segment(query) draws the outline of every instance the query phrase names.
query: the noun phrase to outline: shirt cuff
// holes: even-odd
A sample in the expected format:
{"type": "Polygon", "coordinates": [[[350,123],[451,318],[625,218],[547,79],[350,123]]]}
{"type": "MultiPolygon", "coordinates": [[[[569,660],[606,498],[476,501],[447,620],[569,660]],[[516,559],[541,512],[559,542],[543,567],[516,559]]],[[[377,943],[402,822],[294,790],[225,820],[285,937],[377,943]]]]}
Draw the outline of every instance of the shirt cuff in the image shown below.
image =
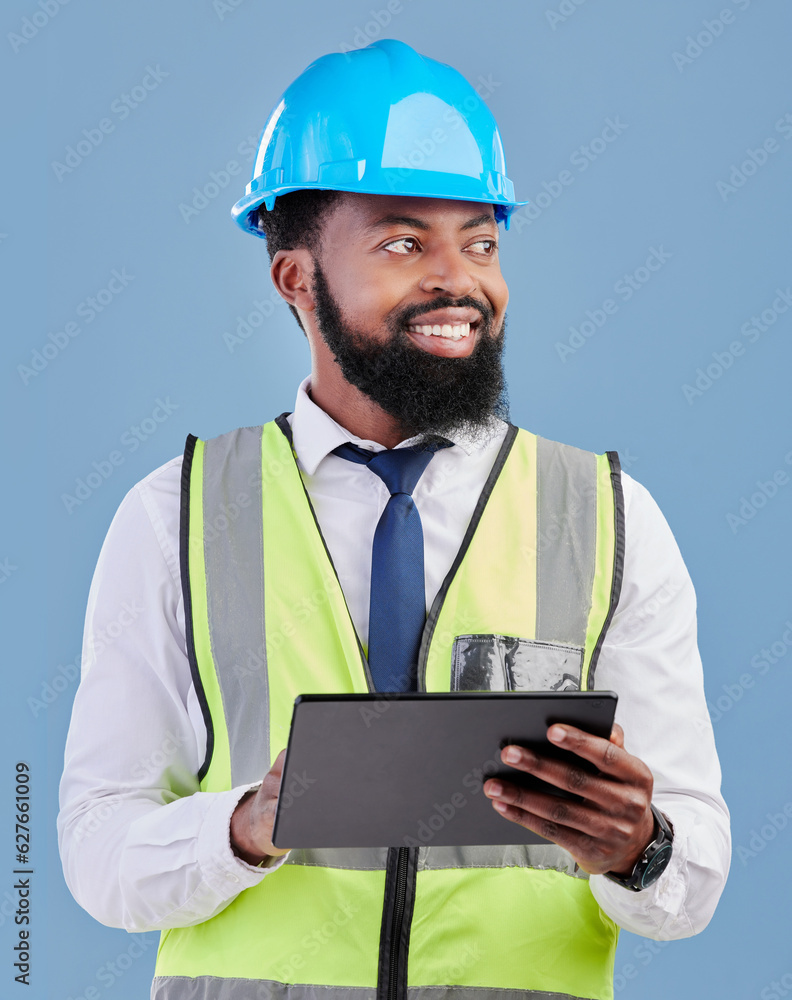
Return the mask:
{"type": "Polygon", "coordinates": [[[260,883],[264,877],[279,868],[288,857],[288,853],[271,859],[266,867],[257,867],[249,865],[233,853],[230,841],[230,825],[231,817],[238,803],[247,792],[260,787],[260,781],[251,784],[237,787],[226,792],[217,793],[205,817],[198,837],[197,850],[199,866],[206,881],[218,895],[225,899],[231,899],[244,889],[250,888],[260,883]]]}
{"type": "Polygon", "coordinates": [[[602,909],[622,928],[632,933],[658,940],[674,940],[694,935],[696,930],[688,914],[686,907],[689,886],[688,853],[689,822],[683,814],[676,818],[669,814],[674,830],[673,850],[669,865],[655,884],[638,892],[626,888],[601,875],[591,875],[589,882],[592,893],[602,909]]]}

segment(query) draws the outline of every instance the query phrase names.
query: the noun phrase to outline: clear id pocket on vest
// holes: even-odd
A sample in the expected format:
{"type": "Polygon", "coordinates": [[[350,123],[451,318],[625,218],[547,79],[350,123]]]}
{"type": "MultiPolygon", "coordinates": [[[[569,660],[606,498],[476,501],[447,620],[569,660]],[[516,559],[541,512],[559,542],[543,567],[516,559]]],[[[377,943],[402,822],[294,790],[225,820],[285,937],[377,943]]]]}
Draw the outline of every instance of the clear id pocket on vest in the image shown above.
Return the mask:
{"type": "Polygon", "coordinates": [[[529,691],[536,690],[571,691],[580,690],[583,649],[575,646],[543,642],[501,635],[474,634],[458,636],[453,643],[451,691],[529,691]]]}

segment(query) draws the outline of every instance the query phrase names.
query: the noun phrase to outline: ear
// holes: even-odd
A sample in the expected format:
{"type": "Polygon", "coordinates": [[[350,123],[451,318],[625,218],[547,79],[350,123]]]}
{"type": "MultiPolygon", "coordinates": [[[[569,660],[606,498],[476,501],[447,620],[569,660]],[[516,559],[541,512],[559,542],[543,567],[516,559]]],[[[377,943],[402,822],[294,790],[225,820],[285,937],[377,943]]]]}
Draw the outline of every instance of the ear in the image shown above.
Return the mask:
{"type": "Polygon", "coordinates": [[[304,249],[295,250],[280,250],[275,254],[271,266],[271,276],[274,286],[285,301],[299,310],[309,312],[316,308],[312,292],[313,259],[309,251],[304,249]]]}

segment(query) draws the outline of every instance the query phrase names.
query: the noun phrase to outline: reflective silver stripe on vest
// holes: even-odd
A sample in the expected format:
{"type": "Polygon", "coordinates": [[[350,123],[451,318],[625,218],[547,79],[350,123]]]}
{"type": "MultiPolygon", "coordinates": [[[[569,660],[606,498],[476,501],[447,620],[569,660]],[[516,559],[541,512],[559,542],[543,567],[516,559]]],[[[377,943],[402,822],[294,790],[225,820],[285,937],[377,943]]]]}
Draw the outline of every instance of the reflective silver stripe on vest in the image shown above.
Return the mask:
{"type": "Polygon", "coordinates": [[[537,869],[552,869],[574,877],[588,879],[588,874],[577,866],[569,853],[564,849],[554,844],[539,845],[479,846],[455,847],[450,846],[419,849],[418,871],[444,869],[522,867],[537,869]]]}
{"type": "Polygon", "coordinates": [[[494,1000],[540,1000],[581,1000],[567,993],[500,988],[449,986],[426,986],[407,989],[407,1000],[494,1000]]]}
{"type": "Polygon", "coordinates": [[[595,565],[597,494],[597,468],[595,455],[567,445],[537,438],[538,507],[537,512],[537,596],[536,639],[571,643],[583,647],[585,643],[595,565]]]}
{"type": "Polygon", "coordinates": [[[257,746],[269,747],[268,681],[265,643],[261,471],[262,427],[239,429],[206,442],[204,454],[204,550],[206,569],[209,628],[229,737],[232,786],[259,781],[270,763],[254,757],[249,753],[250,742],[244,735],[257,732],[257,746]]]}
{"type": "MultiPolygon", "coordinates": [[[[544,870],[551,869],[577,878],[588,879],[588,874],[577,866],[568,851],[554,844],[537,845],[449,846],[419,848],[417,866],[418,872],[448,869],[521,867],[544,870]]],[[[386,870],[388,848],[356,848],[352,849],[293,849],[284,864],[351,870],[386,870]]]]}
{"type": "MultiPolygon", "coordinates": [[[[335,987],[304,985],[287,985],[269,981],[207,977],[190,978],[184,977],[159,977],[154,980],[150,1000],[375,1000],[377,989],[360,987],[335,987]]],[[[485,1000],[494,996],[499,1000],[576,1000],[568,993],[480,987],[441,986],[407,988],[407,1000],[485,1000]]]]}
{"type": "Polygon", "coordinates": [[[289,864],[351,870],[385,870],[387,861],[388,848],[356,848],[352,849],[292,849],[284,864],[289,864]]]}
{"type": "Polygon", "coordinates": [[[154,979],[151,992],[151,1000],[271,1000],[349,1000],[375,1000],[377,989],[369,987],[332,987],[296,984],[290,985],[265,980],[231,979],[212,977],[159,977],[154,979]]]}

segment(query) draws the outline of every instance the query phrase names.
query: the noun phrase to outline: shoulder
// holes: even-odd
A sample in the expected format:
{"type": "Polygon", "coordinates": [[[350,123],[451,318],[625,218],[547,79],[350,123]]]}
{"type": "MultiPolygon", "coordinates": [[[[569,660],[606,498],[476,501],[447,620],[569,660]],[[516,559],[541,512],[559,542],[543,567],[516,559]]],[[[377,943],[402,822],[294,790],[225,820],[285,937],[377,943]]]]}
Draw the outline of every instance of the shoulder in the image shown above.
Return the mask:
{"type": "Polygon", "coordinates": [[[151,518],[160,516],[175,503],[177,507],[181,493],[183,455],[178,455],[154,470],[133,486],[124,499],[119,511],[127,504],[141,503],[151,518]]]}
{"type": "Polygon", "coordinates": [[[664,611],[652,625],[659,628],[665,621],[695,621],[695,592],[681,552],[671,528],[656,501],[647,488],[627,474],[622,472],[625,514],[625,539],[624,572],[617,617],[614,621],[614,635],[623,633],[615,628],[620,620],[645,629],[659,607],[664,611]]]}
{"type": "Polygon", "coordinates": [[[113,518],[103,544],[100,562],[123,560],[128,563],[155,559],[158,548],[174,579],[179,580],[178,545],[179,533],[181,484],[183,456],[179,455],[155,469],[131,488],[124,497],[113,518]]]}
{"type": "Polygon", "coordinates": [[[583,482],[594,473],[595,462],[608,458],[616,481],[620,484],[623,504],[628,555],[634,555],[636,543],[642,554],[651,559],[662,553],[665,557],[680,558],[678,549],[670,528],[657,503],[647,488],[622,469],[616,451],[597,453],[568,444],[539,436],[523,428],[514,427],[515,443],[520,442],[527,453],[535,451],[537,467],[540,475],[560,475],[563,481],[568,477],[582,476],[583,482]]]}
{"type": "Polygon", "coordinates": [[[183,456],[181,453],[155,469],[133,486],[133,491],[150,492],[172,491],[174,487],[180,485],[183,456]]]}
{"type": "Polygon", "coordinates": [[[526,447],[537,450],[540,455],[552,456],[553,454],[565,456],[571,459],[586,460],[601,458],[614,458],[618,468],[618,453],[614,451],[598,452],[591,451],[577,446],[540,435],[525,428],[510,424],[507,429],[512,433],[515,442],[521,442],[526,447]]]}
{"type": "Polygon", "coordinates": [[[622,470],[620,476],[624,499],[625,521],[628,532],[633,535],[650,536],[657,532],[665,544],[669,541],[675,544],[672,532],[658,504],[650,492],[644,485],[622,470]]]}

